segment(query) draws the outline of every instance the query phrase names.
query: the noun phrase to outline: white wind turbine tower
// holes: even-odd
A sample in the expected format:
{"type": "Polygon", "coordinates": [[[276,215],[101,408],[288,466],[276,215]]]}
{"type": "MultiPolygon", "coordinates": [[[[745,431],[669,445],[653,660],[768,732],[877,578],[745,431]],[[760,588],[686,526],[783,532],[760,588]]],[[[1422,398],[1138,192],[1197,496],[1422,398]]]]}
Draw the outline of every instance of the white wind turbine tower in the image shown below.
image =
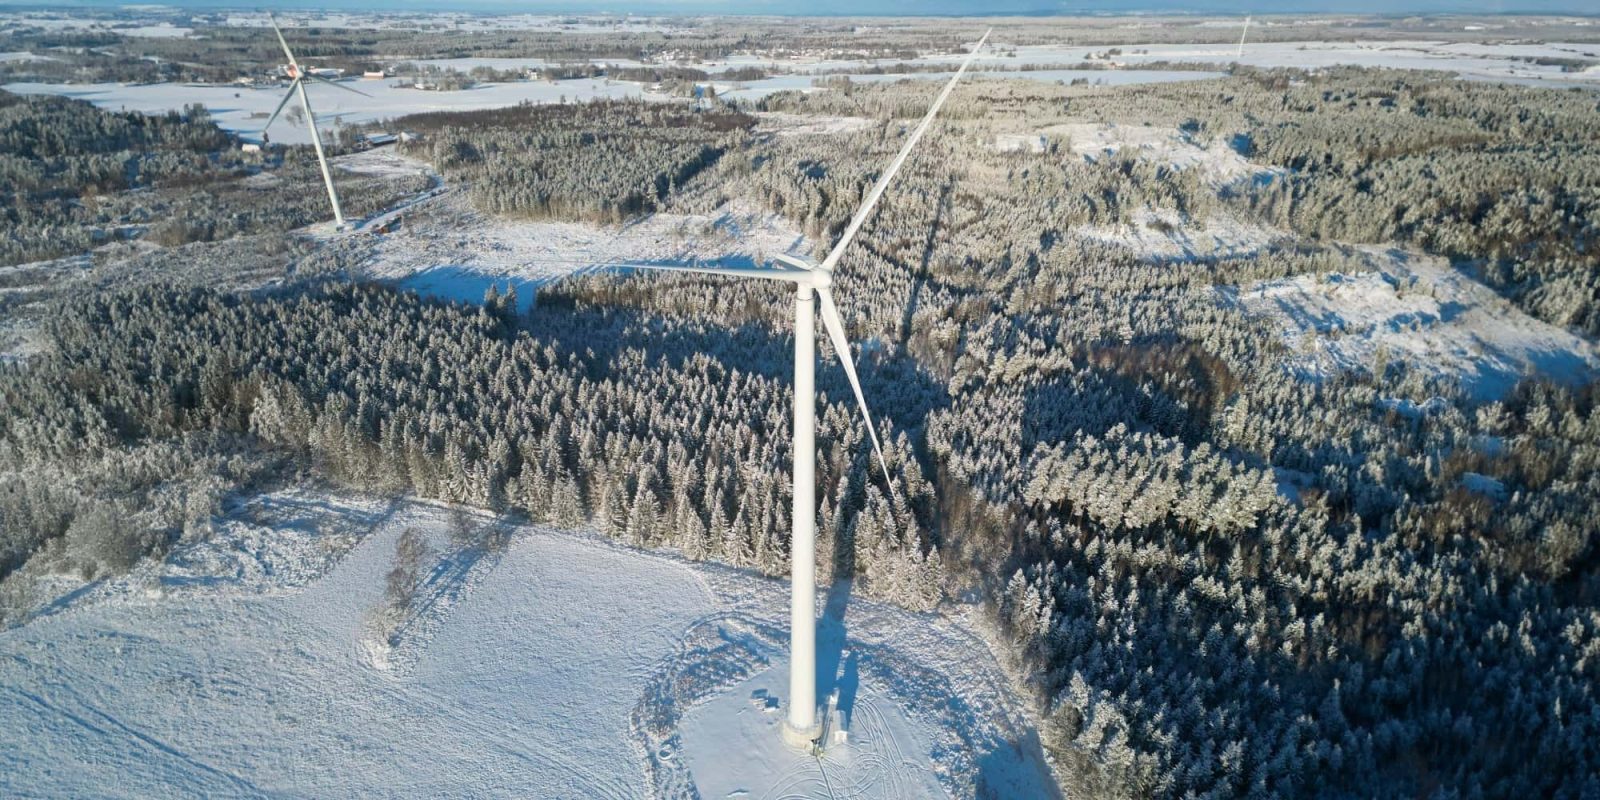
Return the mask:
{"type": "Polygon", "coordinates": [[[301,68],[283,36],[274,17],[269,17],[270,21],[288,61],[286,71],[292,81],[282,100],[262,129],[263,136],[291,99],[297,95],[304,113],[327,192],[334,214],[336,226],[342,230],[346,223],[324,151],[314,113],[311,107],[305,85],[307,79],[316,81],[364,96],[371,97],[365,93],[307,72],[301,68]]]}
{"type": "Polygon", "coordinates": [[[793,395],[793,510],[792,514],[789,707],[783,731],[786,739],[798,746],[807,746],[817,735],[815,573],[815,362],[815,312],[819,304],[823,323],[857,400],[878,462],[888,480],[888,469],[852,360],[843,324],[830,290],[833,270],[893,179],[991,33],[985,32],[865,197],[839,240],[820,264],[787,255],[774,255],[779,264],[761,268],[741,268],[617,262],[587,263],[588,267],[612,267],[697,273],[785,281],[795,284],[795,373],[793,395]]]}

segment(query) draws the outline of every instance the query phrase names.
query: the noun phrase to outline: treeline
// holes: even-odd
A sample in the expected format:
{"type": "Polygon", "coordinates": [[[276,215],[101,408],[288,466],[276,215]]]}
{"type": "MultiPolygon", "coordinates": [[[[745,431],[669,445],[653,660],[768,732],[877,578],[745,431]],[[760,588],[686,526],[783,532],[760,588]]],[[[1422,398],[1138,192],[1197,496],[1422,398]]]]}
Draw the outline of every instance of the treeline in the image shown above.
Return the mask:
{"type": "MultiPolygon", "coordinates": [[[[487,508],[521,511],[534,519],[572,526],[588,522],[637,546],[667,546],[775,575],[787,570],[787,429],[770,409],[786,405],[782,380],[727,367],[721,359],[684,347],[673,364],[649,362],[637,345],[646,325],[605,314],[581,314],[581,323],[609,328],[610,337],[590,339],[590,331],[553,331],[538,338],[514,332],[511,301],[494,300],[485,308],[438,305],[384,288],[348,286],[255,300],[158,286],[105,295],[65,308],[50,329],[52,353],[0,375],[0,459],[13,466],[77,464],[201,435],[243,437],[306,459],[346,486],[375,491],[404,492],[487,508]],[[564,345],[563,341],[612,343],[602,357],[564,345]]],[[[818,466],[827,501],[819,524],[823,548],[840,548],[847,531],[860,531],[838,562],[872,576],[873,592],[927,608],[941,597],[941,561],[918,533],[917,515],[932,509],[926,482],[900,483],[892,495],[869,477],[862,433],[845,403],[835,402],[821,413],[819,439],[828,454],[818,466]]],[[[5,548],[13,569],[35,552],[50,560],[77,519],[80,496],[38,484],[30,508],[47,508],[51,525],[20,525],[5,548]]],[[[911,458],[903,437],[890,448],[897,463],[911,458]]],[[[166,533],[143,541],[155,553],[174,538],[166,533]]],[[[688,325],[676,338],[686,344],[698,338],[688,325]]],[[[749,340],[733,346],[772,349],[773,344],[749,340]]]]}
{"type": "Polygon", "coordinates": [[[402,146],[406,152],[428,160],[448,177],[470,184],[471,198],[479,208],[493,213],[614,223],[653,209],[676,188],[740,142],[754,120],[735,112],[693,113],[679,106],[633,101],[555,105],[522,105],[490,111],[425,114],[403,118],[399,124],[429,133],[425,141],[402,146]]]}

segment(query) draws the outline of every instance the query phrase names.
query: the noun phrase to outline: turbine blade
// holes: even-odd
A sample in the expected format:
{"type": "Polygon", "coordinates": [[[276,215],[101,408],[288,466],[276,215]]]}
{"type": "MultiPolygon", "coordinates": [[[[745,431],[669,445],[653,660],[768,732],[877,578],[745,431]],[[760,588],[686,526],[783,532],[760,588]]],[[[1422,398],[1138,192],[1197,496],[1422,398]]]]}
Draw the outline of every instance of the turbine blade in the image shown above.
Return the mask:
{"type": "Polygon", "coordinates": [[[362,96],[371,98],[373,96],[349,86],[314,75],[308,75],[309,78],[315,81],[354,93],[362,96]]]}
{"type": "Polygon", "coordinates": [[[262,129],[264,133],[278,117],[295,93],[296,85],[298,81],[292,83],[283,98],[262,129]]]}
{"type": "Polygon", "coordinates": [[[308,93],[304,91],[304,78],[296,80],[293,88],[297,88],[308,125],[315,131],[316,121],[314,112],[311,106],[308,93]]]}
{"type": "Polygon", "coordinates": [[[623,268],[639,269],[668,272],[680,272],[750,278],[791,281],[799,281],[808,277],[807,273],[796,270],[787,270],[760,268],[698,266],[643,262],[637,263],[615,263],[608,262],[589,264],[598,267],[623,268]]]}
{"type": "Polygon", "coordinates": [[[824,270],[832,271],[848,245],[869,216],[890,182],[901,167],[911,151],[931,124],[937,113],[986,41],[993,29],[989,29],[970,52],[956,73],[945,86],[922,120],[913,131],[887,169],[878,179],[851,220],[845,232],[821,265],[824,270]]]}
{"type": "Polygon", "coordinates": [[[845,335],[841,318],[831,296],[831,292],[826,288],[818,288],[822,320],[838,357],[847,375],[869,434],[878,461],[892,492],[892,483],[886,461],[869,412],[854,366],[848,342],[845,335]]]}
{"type": "Polygon", "coordinates": [[[279,27],[276,22],[275,16],[269,13],[269,19],[290,65],[295,66],[298,73],[298,65],[279,27]]]}

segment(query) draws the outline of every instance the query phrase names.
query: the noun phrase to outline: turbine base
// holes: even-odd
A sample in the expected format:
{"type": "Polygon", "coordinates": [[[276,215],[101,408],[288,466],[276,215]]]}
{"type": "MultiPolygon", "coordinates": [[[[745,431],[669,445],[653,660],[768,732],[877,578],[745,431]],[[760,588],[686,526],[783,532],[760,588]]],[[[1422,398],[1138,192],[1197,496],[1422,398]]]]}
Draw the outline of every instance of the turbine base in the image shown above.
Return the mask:
{"type": "Polygon", "coordinates": [[[787,745],[800,751],[811,752],[815,747],[816,741],[821,735],[821,725],[820,721],[813,724],[810,728],[803,730],[793,727],[786,718],[780,725],[782,738],[787,745]]]}

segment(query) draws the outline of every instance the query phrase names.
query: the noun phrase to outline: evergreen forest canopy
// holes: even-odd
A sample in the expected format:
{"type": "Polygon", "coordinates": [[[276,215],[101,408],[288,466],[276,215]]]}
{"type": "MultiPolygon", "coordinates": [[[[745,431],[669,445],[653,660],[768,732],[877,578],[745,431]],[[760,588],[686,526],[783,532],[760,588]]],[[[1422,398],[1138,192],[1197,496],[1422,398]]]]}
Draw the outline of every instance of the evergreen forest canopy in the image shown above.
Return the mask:
{"type": "MultiPolygon", "coordinates": [[[[1465,84],[1428,75],[1342,70],[1324,74],[1244,73],[1222,80],[1124,89],[990,82],[961,88],[840,266],[836,281],[868,396],[885,426],[896,493],[884,491],[839,370],[819,369],[819,542],[823,581],[854,574],[864,593],[922,610],[971,593],[981,598],[1003,663],[1035,704],[1070,797],[1586,797],[1600,793],[1600,551],[1593,509],[1600,506],[1600,384],[1529,379],[1501,400],[1480,401],[1402,361],[1309,384],[1285,377],[1286,350],[1264,322],[1219,299],[1218,287],[1364,268],[1348,241],[1398,241],[1453,257],[1534,316],[1595,333],[1596,96],[1465,84]],[[1163,125],[1232,143],[1285,173],[1269,183],[1213,183],[1200,173],[1125,155],[1085,162],[1057,138],[1041,153],[995,153],[994,132],[1067,120],[1163,125]],[[1222,211],[1279,225],[1294,237],[1249,257],[1162,260],[1073,234],[1078,226],[1124,221],[1149,208],[1197,220],[1222,211]]],[[[787,568],[789,333],[783,288],[695,276],[575,278],[544,290],[530,315],[498,293],[478,305],[440,303],[380,284],[309,279],[254,293],[154,284],[72,298],[49,316],[45,351],[0,373],[0,612],[22,618],[43,573],[110,573],[199,536],[225,493],[303,473],[363,491],[416,493],[569,526],[591,524],[627,542],[782,575],[787,568]]],[[[706,213],[738,199],[781,213],[823,245],[833,236],[938,86],[912,83],[768,98],[758,110],[870,118],[861,132],[800,137],[759,136],[736,113],[696,120],[619,103],[436,119],[435,159],[470,154],[442,168],[498,211],[591,219],[651,210],[706,213]],[[637,119],[652,142],[613,174],[583,149],[637,119]],[[600,205],[569,202],[598,185],[600,205]]],[[[284,255],[359,269],[353,249],[284,255]]]]}

